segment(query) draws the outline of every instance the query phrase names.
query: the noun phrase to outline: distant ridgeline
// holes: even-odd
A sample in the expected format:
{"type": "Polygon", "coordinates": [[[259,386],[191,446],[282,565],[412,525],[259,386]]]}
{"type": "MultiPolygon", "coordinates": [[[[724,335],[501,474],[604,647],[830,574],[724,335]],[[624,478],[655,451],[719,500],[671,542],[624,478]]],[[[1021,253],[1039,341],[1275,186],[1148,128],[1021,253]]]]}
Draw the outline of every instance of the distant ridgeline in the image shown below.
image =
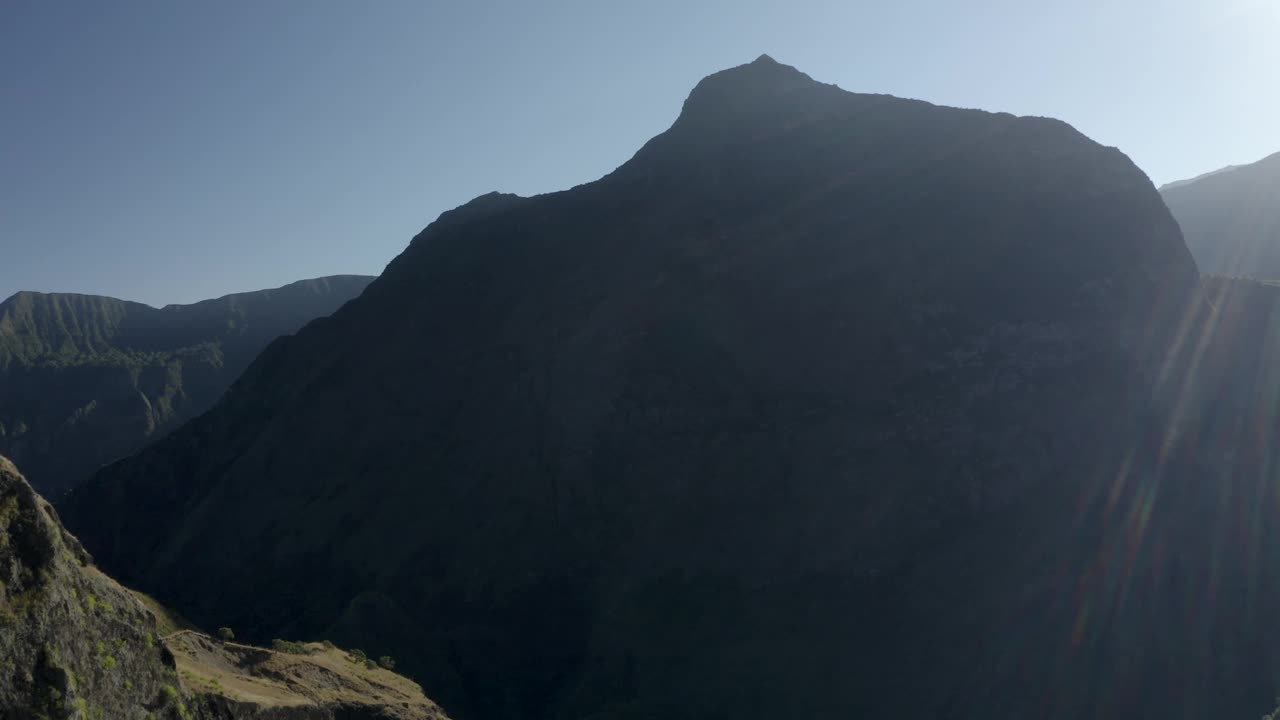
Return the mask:
{"type": "Polygon", "coordinates": [[[1168,184],[1160,189],[1165,201],[1182,228],[1187,243],[1202,273],[1280,281],[1280,152],[1257,162],[1249,165],[1228,167],[1193,179],[1168,184]]]}
{"type": "Polygon", "coordinates": [[[295,331],[314,318],[329,314],[360,293],[372,278],[360,276],[337,276],[297,282],[277,289],[231,295],[190,305],[172,305],[161,309],[109,297],[21,292],[0,303],[0,451],[25,467],[39,491],[52,495],[73,486],[102,464],[134,452],[159,435],[209,408],[250,362],[272,339],[295,331]]]}

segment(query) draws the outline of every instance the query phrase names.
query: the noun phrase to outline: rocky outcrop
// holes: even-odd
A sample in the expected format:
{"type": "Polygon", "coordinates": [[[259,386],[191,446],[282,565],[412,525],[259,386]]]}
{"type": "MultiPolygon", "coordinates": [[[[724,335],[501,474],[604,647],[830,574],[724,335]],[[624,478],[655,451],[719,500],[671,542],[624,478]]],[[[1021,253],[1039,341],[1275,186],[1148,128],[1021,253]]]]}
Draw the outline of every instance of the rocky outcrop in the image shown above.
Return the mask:
{"type": "Polygon", "coordinates": [[[94,568],[79,542],[61,526],[53,507],[38,495],[6,458],[0,457],[0,718],[16,720],[154,720],[159,717],[180,720],[448,720],[413,682],[384,669],[363,667],[340,652],[317,646],[300,646],[306,651],[296,656],[256,647],[218,642],[190,630],[160,638],[155,615],[130,592],[94,568]]]}
{"type": "Polygon", "coordinates": [[[1164,199],[1181,226],[1187,244],[1203,273],[1213,275],[1239,276],[1265,280],[1280,280],[1280,152],[1253,164],[1229,167],[1194,179],[1170,184],[1160,188],[1164,199]]]}
{"type": "Polygon", "coordinates": [[[177,679],[173,657],[156,636],[154,616],[139,605],[130,593],[92,568],[82,546],[62,528],[50,504],[34,492],[9,461],[0,456],[0,718],[114,718],[143,720],[153,715],[178,717],[177,679]]]}
{"type": "Polygon", "coordinates": [[[77,483],[105,463],[129,454],[210,407],[267,343],[333,311],[360,293],[372,278],[357,276],[339,276],[302,281],[278,289],[232,295],[187,306],[172,305],[161,309],[104,297],[22,292],[0,303],[0,451],[21,464],[41,491],[53,497],[77,483]]]}
{"type": "Polygon", "coordinates": [[[1149,516],[1165,487],[1193,488],[1194,481],[1167,478],[1166,418],[1180,405],[1189,324],[1202,310],[1197,270],[1160,195],[1128,158],[1057,122],[846,92],[766,58],[704,78],[673,125],[605,179],[533,199],[491,194],[441,216],[355,302],[263,352],[219,406],[146,451],[104,469],[67,501],[67,517],[104,564],[203,622],[228,622],[253,637],[320,636],[394,655],[450,712],[465,718],[1080,718],[1259,710],[1261,679],[1205,664],[1207,637],[1179,623],[1183,585],[1206,565],[1180,541],[1188,515],[1149,516]]]}

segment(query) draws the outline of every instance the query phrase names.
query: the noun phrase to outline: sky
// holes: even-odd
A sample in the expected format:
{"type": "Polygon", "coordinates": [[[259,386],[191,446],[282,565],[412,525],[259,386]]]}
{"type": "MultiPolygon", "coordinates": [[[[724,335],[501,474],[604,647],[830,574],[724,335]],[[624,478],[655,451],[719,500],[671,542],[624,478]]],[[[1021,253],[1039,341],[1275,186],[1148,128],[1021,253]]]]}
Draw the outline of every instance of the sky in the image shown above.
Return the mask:
{"type": "Polygon", "coordinates": [[[674,120],[686,95],[702,76],[766,54],[846,90],[895,94],[948,105],[1062,118],[1101,143],[1124,149],[1157,185],[1280,152],[1280,96],[1274,82],[1280,63],[1280,0],[998,0],[790,1],[420,0],[181,0],[0,0],[0,299],[20,290],[101,294],[158,305],[182,303],[334,273],[378,274],[438,214],[491,190],[535,195],[590,181],[614,169],[674,120]]]}

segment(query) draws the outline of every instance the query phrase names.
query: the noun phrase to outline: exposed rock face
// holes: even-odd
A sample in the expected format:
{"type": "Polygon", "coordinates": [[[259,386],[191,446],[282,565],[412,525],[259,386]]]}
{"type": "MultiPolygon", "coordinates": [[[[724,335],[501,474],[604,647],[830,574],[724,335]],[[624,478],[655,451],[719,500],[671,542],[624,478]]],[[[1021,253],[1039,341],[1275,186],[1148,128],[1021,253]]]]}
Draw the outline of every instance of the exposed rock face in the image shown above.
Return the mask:
{"type": "Polygon", "coordinates": [[[1155,188],[1126,157],[1051,119],[1014,117],[846,92],[765,58],[703,79],[673,126],[605,179],[534,199],[489,194],[438,218],[357,301],[265,351],[217,407],[143,453],[106,468],[68,500],[68,518],[106,565],[206,623],[217,617],[259,636],[324,636],[395,655],[451,713],[467,719],[661,717],[1069,718],[1139,716],[1156,706],[1195,716],[1210,701],[1255,711],[1254,697],[1214,695],[1224,674],[1201,667],[1201,649],[1156,601],[1147,540],[1175,533],[1153,520],[1135,542],[1129,530],[1158,471],[1166,405],[1151,398],[1183,366],[1167,361],[1199,310],[1197,270],[1155,188]],[[1170,686],[1169,677],[1196,670],[1204,682],[1170,686]]]}
{"type": "Polygon", "coordinates": [[[1280,278],[1280,152],[1253,164],[1226,168],[1192,180],[1166,185],[1160,191],[1182,228],[1186,242],[1203,273],[1274,280],[1280,278]]]}
{"type": "Polygon", "coordinates": [[[137,603],[130,593],[89,566],[87,555],[76,540],[61,527],[51,506],[34,492],[9,461],[0,456],[0,718],[114,718],[142,720],[170,705],[162,688],[176,688],[173,659],[156,635],[154,617],[137,603]]]}
{"type": "Polygon", "coordinates": [[[62,527],[52,507],[32,489],[8,460],[0,456],[0,718],[7,720],[69,719],[82,720],[152,720],[163,717],[178,720],[448,720],[414,683],[385,670],[364,668],[316,645],[309,654],[295,656],[243,645],[221,643],[187,630],[171,638],[158,637],[156,617],[131,593],[92,567],[80,543],[62,527]]]}
{"type": "Polygon", "coordinates": [[[361,292],[372,277],[338,276],[304,281],[273,290],[232,295],[187,306],[170,306],[160,309],[105,297],[21,292],[0,304],[0,451],[21,464],[41,491],[52,495],[75,485],[103,464],[129,454],[211,406],[257,354],[275,337],[293,332],[315,317],[327,315],[361,292]]]}

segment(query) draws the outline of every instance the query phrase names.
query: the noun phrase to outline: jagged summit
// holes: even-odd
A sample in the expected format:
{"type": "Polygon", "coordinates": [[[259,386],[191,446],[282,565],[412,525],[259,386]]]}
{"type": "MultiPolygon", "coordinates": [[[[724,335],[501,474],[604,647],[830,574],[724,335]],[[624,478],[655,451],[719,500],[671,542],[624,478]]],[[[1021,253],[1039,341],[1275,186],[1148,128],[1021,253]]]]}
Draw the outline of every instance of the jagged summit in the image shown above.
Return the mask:
{"type": "Polygon", "coordinates": [[[755,111],[771,105],[777,108],[785,106],[794,99],[787,97],[793,93],[829,87],[815,81],[809,76],[794,67],[780,63],[767,55],[763,55],[757,60],[712,74],[698,83],[688,97],[678,122],[688,122],[694,118],[706,120],[729,120],[733,114],[755,111]]]}

